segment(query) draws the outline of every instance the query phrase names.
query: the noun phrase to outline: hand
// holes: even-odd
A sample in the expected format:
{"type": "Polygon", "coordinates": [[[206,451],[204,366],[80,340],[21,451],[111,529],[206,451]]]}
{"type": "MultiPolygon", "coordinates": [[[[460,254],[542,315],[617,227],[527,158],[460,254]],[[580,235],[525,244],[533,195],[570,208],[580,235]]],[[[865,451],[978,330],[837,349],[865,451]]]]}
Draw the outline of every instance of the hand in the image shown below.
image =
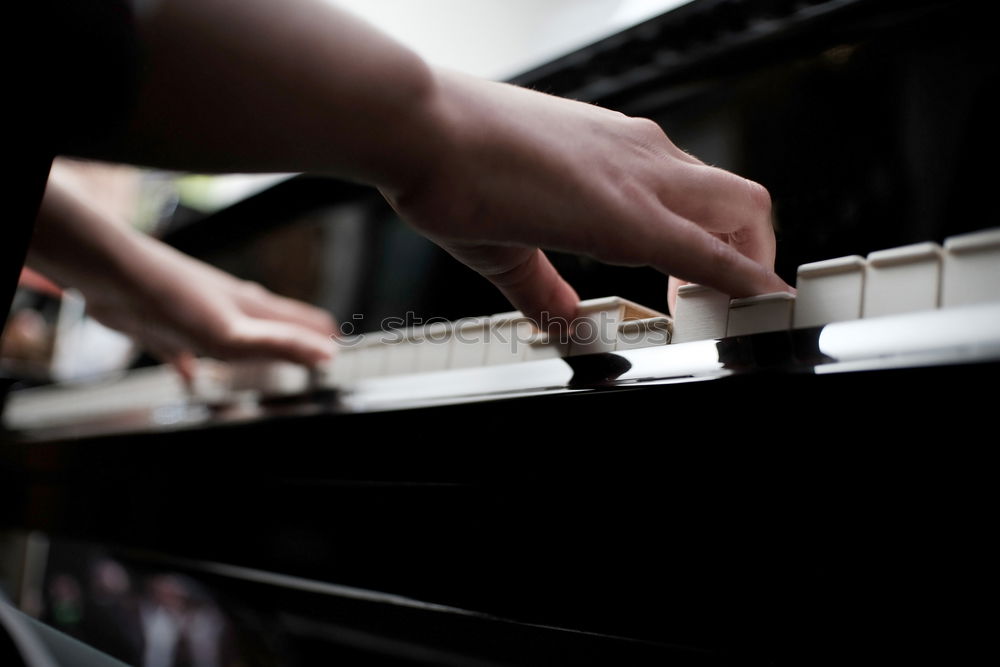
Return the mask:
{"type": "Polygon", "coordinates": [[[255,283],[243,281],[148,238],[142,238],[131,281],[115,281],[111,289],[89,290],[84,286],[82,290],[87,300],[89,312],[98,320],[129,335],[160,359],[174,363],[184,375],[189,376],[192,355],[204,355],[218,359],[273,358],[311,365],[332,357],[335,346],[332,339],[337,324],[327,312],[302,302],[276,295],[255,283]]]}
{"type": "Polygon", "coordinates": [[[139,17],[139,36],[144,48],[143,81],[122,135],[87,149],[99,158],[198,171],[314,171],[374,184],[405,219],[499,287],[515,306],[537,320],[545,310],[554,317],[573,319],[578,297],[538,249],[542,248],[584,254],[612,264],[643,265],[738,296],[790,289],[773,271],[774,242],[768,193],[762,186],[705,164],[677,148],[654,122],[520,88],[433,69],[418,56],[366,24],[321,0],[241,0],[179,0],[159,3],[139,17]]]}
{"type": "Polygon", "coordinates": [[[55,281],[82,291],[91,314],[102,323],[130,335],[155,356],[174,363],[184,375],[190,376],[192,355],[202,354],[221,359],[244,358],[275,358],[310,365],[333,356],[335,323],[328,313],[307,304],[273,294],[258,285],[241,280],[179,252],[110,218],[57,170],[52,173],[40,211],[28,262],[55,281]]]}
{"type": "Polygon", "coordinates": [[[773,272],[775,245],[768,192],[762,186],[720,169],[710,167],[676,147],[654,122],[516,87],[443,72],[439,82],[438,119],[439,137],[420,174],[402,188],[382,190],[399,214],[462,261],[492,281],[521,310],[537,321],[543,312],[571,321],[579,299],[538,248],[581,253],[612,264],[655,267],[664,273],[709,286],[736,297],[792,289],[773,272]]]}

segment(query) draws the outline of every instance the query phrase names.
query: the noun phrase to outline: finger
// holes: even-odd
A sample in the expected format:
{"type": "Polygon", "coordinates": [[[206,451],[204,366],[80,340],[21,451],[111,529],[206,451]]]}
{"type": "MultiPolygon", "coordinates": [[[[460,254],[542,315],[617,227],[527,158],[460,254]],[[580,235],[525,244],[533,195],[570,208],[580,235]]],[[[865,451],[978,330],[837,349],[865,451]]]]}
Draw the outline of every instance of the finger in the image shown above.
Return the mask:
{"type": "MultiPolygon", "coordinates": [[[[716,237],[734,247],[743,254],[769,267],[773,267],[776,250],[773,235],[769,235],[770,241],[760,244],[754,239],[735,233],[733,234],[714,234],[716,237]]],[[[691,283],[670,275],[668,283],[668,307],[671,314],[675,312],[677,292],[679,287],[691,283]]]]}
{"type": "Polygon", "coordinates": [[[745,228],[728,233],[716,234],[721,240],[736,248],[739,252],[764,265],[773,268],[776,254],[776,241],[772,226],[769,222],[765,228],[745,228]]]}
{"type": "Polygon", "coordinates": [[[771,220],[771,198],[765,187],[727,171],[710,166],[685,164],[671,170],[661,178],[657,194],[662,204],[668,209],[711,232],[724,233],[740,232],[745,236],[751,237],[763,247],[767,245],[766,237],[771,237],[773,244],[773,226],[771,220]]]}
{"type": "Polygon", "coordinates": [[[572,322],[576,315],[576,310],[580,300],[576,292],[560,275],[542,251],[536,248],[480,245],[459,246],[451,245],[446,248],[458,259],[472,268],[488,279],[499,289],[515,308],[531,319],[541,328],[554,332],[560,329],[562,324],[572,322]]]}
{"type": "MultiPolygon", "coordinates": [[[[769,267],[773,267],[775,255],[775,246],[773,234],[768,236],[770,242],[759,244],[753,239],[737,233],[730,234],[712,234],[716,237],[734,247],[743,254],[769,267]]],[[[680,286],[691,283],[670,275],[668,283],[668,307],[671,314],[675,313],[677,291],[680,286]]]]}
{"type": "Polygon", "coordinates": [[[676,315],[676,301],[678,289],[681,286],[690,283],[671,275],[668,281],[668,307],[671,315],[676,315]]]}
{"type": "Polygon", "coordinates": [[[262,358],[281,359],[310,366],[331,359],[335,353],[335,344],[331,337],[292,323],[273,320],[247,318],[230,330],[228,334],[211,343],[209,353],[219,359],[262,358]]]}
{"type": "Polygon", "coordinates": [[[256,318],[281,320],[308,328],[319,334],[328,335],[335,333],[337,325],[331,314],[324,310],[297,300],[292,299],[275,294],[258,285],[251,285],[248,289],[237,296],[237,302],[244,313],[256,318]]]}
{"type": "Polygon", "coordinates": [[[652,227],[654,238],[649,239],[654,248],[651,264],[660,271],[683,280],[705,285],[734,297],[741,297],[772,292],[793,290],[770,267],[746,256],[734,247],[687,220],[682,219],[665,210],[662,214],[668,219],[652,227]]]}
{"type": "Polygon", "coordinates": [[[197,362],[195,356],[189,351],[185,350],[174,353],[169,360],[169,364],[174,368],[180,377],[186,389],[189,391],[193,390],[197,372],[197,362]]]}
{"type": "Polygon", "coordinates": [[[193,352],[174,343],[163,340],[157,341],[145,341],[143,347],[150,355],[166,365],[170,366],[178,375],[186,390],[192,391],[197,373],[197,361],[193,352]]]}

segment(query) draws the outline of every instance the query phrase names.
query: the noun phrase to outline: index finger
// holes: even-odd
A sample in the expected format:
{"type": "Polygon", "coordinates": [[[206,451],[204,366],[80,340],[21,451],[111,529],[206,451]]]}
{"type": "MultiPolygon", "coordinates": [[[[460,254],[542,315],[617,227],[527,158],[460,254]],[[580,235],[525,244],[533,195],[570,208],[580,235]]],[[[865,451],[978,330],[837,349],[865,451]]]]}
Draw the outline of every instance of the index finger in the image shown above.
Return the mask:
{"type": "Polygon", "coordinates": [[[734,297],[743,297],[772,292],[793,290],[770,267],[747,256],[694,223],[664,209],[662,224],[653,225],[649,241],[653,249],[650,265],[668,275],[707,286],[734,297]]]}

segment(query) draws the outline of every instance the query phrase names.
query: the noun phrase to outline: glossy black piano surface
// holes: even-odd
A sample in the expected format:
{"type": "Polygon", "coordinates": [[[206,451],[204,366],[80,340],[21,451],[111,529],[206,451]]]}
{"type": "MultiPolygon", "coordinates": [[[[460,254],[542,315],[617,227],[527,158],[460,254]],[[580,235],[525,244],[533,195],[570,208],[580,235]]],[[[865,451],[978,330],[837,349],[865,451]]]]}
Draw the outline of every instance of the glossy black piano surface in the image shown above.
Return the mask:
{"type": "MultiPolygon", "coordinates": [[[[166,570],[192,575],[259,632],[261,656],[281,655],[284,664],[458,665],[833,664],[966,659],[987,649],[989,618],[981,609],[993,596],[995,382],[1000,365],[995,345],[952,345],[901,361],[884,349],[850,366],[824,352],[818,329],[709,342],[718,364],[702,374],[643,373],[665,353],[641,351],[564,366],[560,387],[527,387],[493,397],[358,401],[356,396],[323,395],[272,405],[250,415],[211,415],[124,429],[110,425],[6,436],[0,459],[0,502],[5,526],[41,530],[59,539],[97,547],[137,570],[166,570]]],[[[765,184],[774,196],[781,272],[788,281],[804,262],[944,237],[995,223],[988,178],[971,157],[997,154],[996,60],[982,2],[766,1],[700,0],[522,76],[518,82],[655,118],[685,150],[765,184]]],[[[371,192],[301,178],[225,212],[174,231],[176,245],[297,296],[294,286],[224,240],[241,224],[253,253],[265,253],[269,235],[300,229],[354,239],[365,267],[346,291],[323,293],[342,322],[361,311],[366,326],[407,311],[449,318],[506,309],[496,293],[404,228],[371,192]],[[353,238],[342,217],[319,227],[301,211],[348,206],[372,223],[353,238]]],[[[663,310],[665,280],[650,271],[599,266],[559,255],[556,263],[585,298],[615,293],[663,310]]]]}
{"type": "MultiPolygon", "coordinates": [[[[911,355],[901,350],[834,359],[824,352],[821,328],[558,360],[570,382],[561,388],[399,404],[357,403],[349,395],[317,395],[262,408],[251,418],[212,418],[192,424],[90,425],[90,436],[40,431],[3,446],[5,521],[100,545],[126,564],[192,575],[233,608],[254,610],[280,631],[284,657],[360,651],[372,665],[389,658],[419,664],[421,656],[446,664],[638,664],[839,662],[862,655],[884,661],[938,650],[946,658],[975,638],[980,620],[974,601],[987,582],[992,511],[989,464],[994,402],[987,388],[1000,368],[1000,310],[991,306],[983,337],[936,350],[932,335],[911,355]],[[720,363],[669,378],[683,349],[687,358],[713,349],[720,363]]],[[[838,325],[875,331],[888,325],[873,320],[838,325]]]]}

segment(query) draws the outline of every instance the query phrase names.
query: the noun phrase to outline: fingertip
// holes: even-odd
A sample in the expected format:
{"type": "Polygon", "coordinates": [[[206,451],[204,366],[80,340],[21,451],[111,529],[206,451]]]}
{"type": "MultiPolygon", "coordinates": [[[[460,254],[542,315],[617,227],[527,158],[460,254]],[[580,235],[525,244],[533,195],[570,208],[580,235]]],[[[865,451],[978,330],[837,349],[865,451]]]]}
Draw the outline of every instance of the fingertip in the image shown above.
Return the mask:
{"type": "Polygon", "coordinates": [[[169,358],[169,364],[173,367],[180,377],[186,389],[190,390],[193,388],[196,378],[197,370],[195,356],[189,351],[182,351],[171,354],[169,358]]]}
{"type": "Polygon", "coordinates": [[[295,359],[289,359],[308,366],[313,366],[330,361],[336,356],[336,345],[332,340],[324,338],[314,338],[311,336],[307,339],[298,341],[298,345],[294,350],[294,355],[295,359]]]}
{"type": "Polygon", "coordinates": [[[325,310],[319,308],[319,313],[317,317],[317,324],[315,328],[318,333],[325,335],[334,335],[338,330],[339,324],[334,316],[325,310]]]}
{"type": "Polygon", "coordinates": [[[321,335],[328,335],[336,331],[338,325],[335,317],[325,309],[303,301],[275,294],[261,288],[263,292],[256,293],[256,297],[251,299],[244,299],[243,306],[246,313],[252,317],[281,321],[306,327],[321,335]]]}
{"type": "Polygon", "coordinates": [[[785,292],[793,295],[797,294],[797,290],[792,286],[787,283],[773,271],[770,272],[771,278],[770,283],[768,288],[768,292],[785,292]]]}
{"type": "Polygon", "coordinates": [[[544,310],[536,315],[530,315],[540,329],[552,336],[568,335],[572,333],[572,325],[577,316],[580,299],[575,290],[560,276],[554,274],[558,284],[553,285],[552,291],[544,310]]]}
{"type": "Polygon", "coordinates": [[[513,271],[506,272],[502,277],[494,276],[490,277],[515,308],[531,320],[543,331],[553,334],[558,334],[568,330],[576,316],[580,299],[577,293],[562,277],[541,250],[536,251],[513,271]]]}
{"type": "Polygon", "coordinates": [[[308,366],[313,366],[332,359],[335,353],[336,343],[328,337],[303,326],[284,322],[264,320],[255,320],[250,322],[240,334],[231,338],[222,345],[222,357],[233,358],[262,358],[279,359],[308,366]]]}
{"type": "Polygon", "coordinates": [[[689,283],[674,276],[670,276],[668,282],[668,310],[670,315],[674,315],[676,312],[676,300],[679,287],[689,283]]]}

